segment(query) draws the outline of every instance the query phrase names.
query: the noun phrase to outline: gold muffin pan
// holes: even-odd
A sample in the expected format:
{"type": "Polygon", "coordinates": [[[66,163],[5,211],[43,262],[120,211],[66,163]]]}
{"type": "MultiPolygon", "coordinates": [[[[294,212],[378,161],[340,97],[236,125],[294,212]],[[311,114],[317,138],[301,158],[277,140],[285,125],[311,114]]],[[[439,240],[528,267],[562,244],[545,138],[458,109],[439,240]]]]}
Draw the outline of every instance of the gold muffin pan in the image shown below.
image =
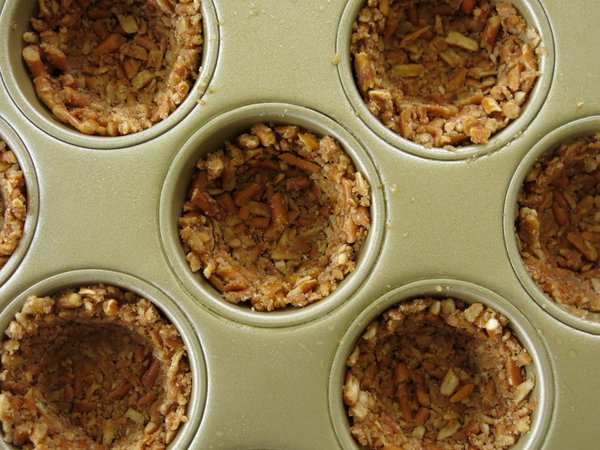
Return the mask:
{"type": "Polygon", "coordinates": [[[203,0],[205,43],[201,73],[188,100],[167,120],[135,135],[119,137],[83,136],[56,121],[37,100],[21,56],[22,36],[37,5],[33,0],[0,0],[0,135],[15,152],[26,175],[29,209],[25,232],[16,253],[0,272],[0,323],[4,328],[29,294],[46,295],[66,287],[97,282],[111,283],[147,296],[177,325],[186,341],[195,382],[188,421],[170,448],[227,449],[356,449],[341,398],[345,358],[367,323],[390,305],[422,294],[453,296],[469,302],[480,301],[501,311],[534,359],[537,407],[530,432],[520,439],[515,449],[593,449],[600,438],[595,419],[600,412],[594,393],[599,389],[600,324],[596,315],[574,319],[541,294],[526,275],[519,258],[514,235],[515,198],[525,173],[536,157],[567,138],[600,130],[599,62],[595,43],[600,42],[600,3],[589,0],[515,0],[514,4],[542,36],[541,74],[522,116],[484,146],[470,146],[454,151],[424,149],[389,133],[373,119],[361,102],[351,76],[348,38],[361,1],[203,0]],[[195,162],[255,122],[292,123],[337,138],[372,186],[371,230],[361,252],[357,268],[331,297],[303,309],[261,313],[225,302],[201,275],[189,273],[177,235],[177,219],[195,162]]]}

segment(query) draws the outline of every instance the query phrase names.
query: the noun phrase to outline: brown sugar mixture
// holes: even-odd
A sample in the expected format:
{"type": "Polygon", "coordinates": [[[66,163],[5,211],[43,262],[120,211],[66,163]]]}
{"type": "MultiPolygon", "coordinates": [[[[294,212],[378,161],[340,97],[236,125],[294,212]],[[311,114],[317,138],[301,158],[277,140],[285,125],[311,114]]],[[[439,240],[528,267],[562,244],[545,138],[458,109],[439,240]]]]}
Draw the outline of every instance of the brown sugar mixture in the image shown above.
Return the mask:
{"type": "Polygon", "coordinates": [[[351,432],[356,441],[367,448],[391,450],[450,449],[504,449],[513,445],[521,435],[529,431],[533,402],[527,399],[534,386],[531,358],[507,327],[507,318],[496,311],[479,303],[468,304],[449,298],[441,300],[428,297],[405,302],[389,310],[369,325],[348,358],[343,397],[351,422],[351,432]]]}
{"type": "Polygon", "coordinates": [[[143,130],[168,117],[186,97],[197,75],[202,47],[202,19],[199,0],[62,0],[58,1],[40,0],[38,17],[30,19],[33,31],[26,32],[23,37],[27,45],[23,51],[23,57],[32,75],[37,96],[59,120],[86,134],[107,135],[125,135],[143,130]]]}
{"type": "Polygon", "coordinates": [[[519,211],[516,225],[519,248],[525,267],[536,284],[551,298],[559,304],[565,306],[572,312],[600,312],[600,133],[588,138],[569,141],[543,156],[535,163],[527,177],[518,198],[519,211]]]}
{"type": "Polygon", "coordinates": [[[4,266],[17,247],[23,232],[26,215],[26,191],[24,177],[17,160],[13,152],[7,148],[5,142],[0,139],[0,269],[4,266]]]}
{"type": "Polygon", "coordinates": [[[358,16],[351,39],[351,51],[358,88],[368,108],[386,127],[405,138],[423,146],[453,149],[456,145],[485,144],[491,136],[519,116],[538,75],[538,57],[535,53],[540,41],[537,31],[529,27],[511,4],[501,2],[491,3],[485,0],[369,0],[358,16]]]}
{"type": "Polygon", "coordinates": [[[336,140],[328,136],[320,137],[293,125],[271,126],[259,123],[220,150],[209,155],[198,163],[180,223],[180,234],[191,270],[195,272],[201,270],[206,278],[232,303],[249,302],[255,310],[268,311],[289,306],[300,307],[319,300],[330,294],[355,267],[357,254],[370,226],[370,188],[368,182],[355,168],[336,140]]]}
{"type": "Polygon", "coordinates": [[[102,284],[67,290],[51,297],[29,297],[23,307],[6,329],[7,338],[2,345],[2,392],[0,396],[0,416],[5,441],[26,449],[130,449],[135,448],[164,449],[174,438],[181,424],[187,421],[186,411],[191,391],[191,375],[183,342],[175,326],[164,319],[150,302],[132,293],[102,284]]]}

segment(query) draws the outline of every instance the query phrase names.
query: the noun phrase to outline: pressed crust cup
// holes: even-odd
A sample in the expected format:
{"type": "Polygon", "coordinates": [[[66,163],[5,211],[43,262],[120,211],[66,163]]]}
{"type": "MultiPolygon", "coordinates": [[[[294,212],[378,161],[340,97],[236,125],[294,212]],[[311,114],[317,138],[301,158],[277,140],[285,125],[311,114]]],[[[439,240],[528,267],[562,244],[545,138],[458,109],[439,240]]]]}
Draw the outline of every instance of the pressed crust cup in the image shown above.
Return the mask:
{"type": "MultiPolygon", "coordinates": [[[[507,194],[504,209],[504,232],[506,245],[510,260],[514,270],[522,285],[529,294],[543,309],[562,322],[577,329],[595,334],[600,334],[600,313],[557,303],[535,282],[526,267],[520,252],[520,248],[517,237],[516,223],[519,215],[519,198],[524,183],[538,160],[561,146],[577,140],[585,140],[594,136],[600,131],[600,116],[594,116],[575,121],[561,126],[540,140],[527,154],[519,165],[511,181],[507,194]]],[[[568,244],[572,251],[577,248],[572,244],[568,244]]],[[[577,278],[577,271],[572,271],[573,277],[577,278]]],[[[574,243],[579,244],[571,238],[574,243]]],[[[596,271],[598,266],[596,261],[596,271]]],[[[559,284],[561,280],[556,280],[559,284]]]]}
{"type": "Polygon", "coordinates": [[[255,325],[270,326],[285,326],[310,320],[336,307],[361,285],[368,275],[378,254],[383,232],[383,199],[377,175],[373,166],[357,142],[340,126],[328,118],[316,112],[297,106],[282,104],[261,104],[247,106],[231,111],[211,121],[191,137],[178,154],[169,170],[161,196],[160,215],[162,237],[165,252],[174,271],[188,291],[197,299],[204,302],[212,309],[233,320],[255,325]],[[371,203],[370,208],[371,225],[357,257],[356,267],[339,285],[336,290],[321,300],[301,308],[272,311],[267,314],[227,302],[217,290],[200,273],[191,273],[178,232],[178,221],[188,193],[196,163],[210,153],[223,148],[226,141],[234,141],[236,137],[247,132],[256,123],[271,123],[275,125],[294,125],[320,136],[329,136],[337,141],[343,150],[350,158],[357,172],[362,174],[370,186],[371,203]]]}
{"type": "Polygon", "coordinates": [[[405,138],[385,126],[367,107],[359,91],[355,80],[350,47],[354,24],[360,11],[367,3],[363,0],[351,0],[346,6],[341,19],[337,40],[337,53],[340,58],[338,72],[346,95],[353,108],[368,128],[390,144],[395,147],[421,157],[444,160],[455,160],[464,159],[497,150],[518,136],[536,116],[549,90],[554,66],[554,44],[550,27],[543,9],[538,1],[515,0],[511,2],[530,27],[538,31],[541,41],[542,53],[539,57],[539,76],[533,88],[529,93],[518,117],[510,121],[508,125],[492,135],[486,144],[473,144],[457,147],[453,150],[436,147],[428,148],[405,138]]]}
{"type": "Polygon", "coordinates": [[[208,85],[215,69],[218,50],[218,29],[216,13],[211,0],[202,0],[201,7],[203,40],[199,72],[194,79],[184,100],[164,119],[143,130],[127,135],[111,137],[107,136],[87,135],[58,120],[36,95],[29,70],[23,60],[22,51],[27,46],[22,35],[30,30],[29,19],[38,15],[38,1],[28,0],[24,2],[8,2],[1,12],[0,25],[7,35],[0,43],[0,54],[3,60],[9,62],[10,69],[2,73],[8,92],[23,114],[37,126],[44,131],[66,142],[85,147],[111,149],[135,145],[144,142],[162,134],[184,119],[195,106],[208,85]]]}
{"type": "MultiPolygon", "coordinates": [[[[127,351],[127,344],[136,348],[130,361],[145,357],[139,364],[146,364],[149,357],[152,361],[139,380],[129,376],[116,386],[113,379],[105,381],[114,386],[114,391],[107,394],[106,400],[117,404],[125,398],[127,409],[124,416],[150,434],[153,430],[147,418],[135,409],[144,410],[146,401],[138,393],[138,388],[154,392],[143,383],[168,383],[168,380],[184,381],[181,370],[174,371],[185,362],[191,375],[191,394],[183,412],[187,418],[187,422],[181,424],[167,448],[183,450],[189,448],[197,431],[204,406],[206,394],[206,381],[204,360],[194,329],[177,307],[158,290],[128,275],[100,270],[82,270],[57,275],[40,282],[15,298],[0,314],[0,325],[6,333],[18,333],[19,323],[26,323],[27,318],[34,321],[47,316],[43,313],[32,312],[41,304],[48,302],[43,296],[54,296],[71,288],[77,292],[82,288],[93,286],[112,286],[135,297],[134,308],[122,308],[127,302],[107,299],[99,308],[103,311],[93,315],[100,320],[95,321],[83,319],[84,310],[91,311],[89,307],[77,306],[78,300],[73,297],[64,297],[55,303],[54,309],[62,311],[65,318],[60,329],[67,334],[57,336],[57,342],[66,340],[64,348],[54,348],[56,356],[62,352],[63,357],[74,362],[79,359],[94,364],[86,374],[95,376],[95,381],[84,386],[84,391],[93,396],[96,389],[106,389],[96,367],[102,367],[101,357],[95,360],[97,350],[101,355],[127,357],[119,352],[127,351]],[[172,371],[168,371],[169,367],[159,365],[156,359],[168,355],[158,350],[162,345],[171,347],[184,345],[181,349],[169,357],[172,371]],[[133,331],[134,322],[140,327],[153,331],[147,336],[133,331]],[[111,320],[112,309],[116,306],[118,313],[112,317],[125,320],[116,323],[111,320]],[[174,332],[179,333],[182,342],[169,341],[174,332]],[[73,350],[80,345],[83,351],[80,359],[73,350]],[[32,296],[42,297],[41,301],[33,302],[26,300],[32,296]],[[68,338],[74,336],[78,337],[76,344],[71,346],[68,338]],[[123,336],[128,336],[120,346],[114,341],[123,336]],[[82,320],[68,320],[82,312],[82,320]],[[20,312],[28,312],[27,316],[14,317],[20,312]],[[126,326],[127,317],[132,318],[131,326],[126,326]],[[158,310],[161,318],[157,320],[156,312],[158,310]],[[143,310],[144,316],[135,316],[143,310]],[[161,371],[157,374],[152,371],[157,368],[161,371]],[[139,399],[131,405],[129,400],[135,401],[135,397],[139,399]],[[158,352],[152,357],[152,349],[158,352]]],[[[62,396],[52,396],[56,387],[52,388],[49,383],[53,378],[52,372],[59,367],[51,362],[52,346],[51,342],[48,351],[40,356],[39,360],[27,366],[27,370],[47,366],[36,385],[37,404],[52,410],[60,417],[61,401],[70,402],[69,392],[77,394],[77,379],[74,384],[65,379],[57,379],[59,390],[64,391],[62,396]]],[[[87,404],[85,399],[73,403],[73,411],[67,410],[69,416],[78,411],[85,415],[87,404]]],[[[73,444],[87,432],[72,424],[69,429],[73,444]]],[[[102,439],[111,439],[111,429],[104,422],[102,429],[102,439]]],[[[43,423],[37,423],[32,432],[45,434],[43,423]]],[[[68,379],[69,362],[65,361],[60,366],[68,379]]],[[[6,400],[7,382],[5,378],[2,398],[6,400]]],[[[3,360],[3,370],[10,366],[9,360],[3,360]]],[[[140,435],[128,435],[135,441],[140,435]]],[[[3,447],[16,448],[3,442],[3,447]]],[[[146,399],[152,404],[152,394],[146,399]]],[[[5,347],[9,343],[4,335],[5,347]]],[[[170,402],[174,399],[165,393],[170,402]]],[[[111,366],[110,357],[107,367],[111,366]]],[[[93,421],[87,425],[94,426],[93,421]]],[[[158,447],[166,447],[164,443],[158,447]]],[[[61,436],[67,437],[68,432],[61,436]]]]}
{"type": "MultiPolygon", "coordinates": [[[[5,120],[0,117],[0,138],[6,145],[6,149],[12,151],[16,158],[24,179],[23,194],[26,209],[23,227],[16,247],[8,257],[4,264],[0,264],[0,287],[8,279],[23,259],[31,242],[37,221],[38,207],[38,192],[37,179],[34,171],[33,164],[22,142],[15,132],[5,120]]],[[[11,213],[3,205],[0,209],[2,215],[11,213]]],[[[2,193],[3,189],[0,187],[0,202],[5,200],[2,193]]],[[[4,227],[8,228],[8,224],[2,218],[0,225],[4,224],[4,227]]]]}
{"type": "MultiPolygon", "coordinates": [[[[507,326],[530,356],[533,362],[527,367],[527,378],[534,379],[535,385],[529,399],[535,406],[531,418],[530,430],[521,436],[511,449],[527,449],[534,450],[542,447],[551,419],[553,408],[553,389],[552,374],[549,360],[542,342],[533,327],[527,320],[513,305],[490,291],[469,283],[453,280],[431,280],[415,282],[392,291],[370,305],[352,324],[341,341],[334,359],[329,386],[329,394],[330,412],[339,442],[344,449],[363,449],[354,439],[351,433],[347,409],[343,400],[345,380],[347,361],[356,345],[369,330],[368,325],[392,308],[411,300],[429,297],[440,300],[451,298],[469,304],[480,303],[485,307],[489,307],[506,317],[509,321],[507,326]]],[[[459,386],[453,395],[458,395],[460,390],[459,386]]],[[[415,414],[414,420],[419,420],[415,414]]]]}

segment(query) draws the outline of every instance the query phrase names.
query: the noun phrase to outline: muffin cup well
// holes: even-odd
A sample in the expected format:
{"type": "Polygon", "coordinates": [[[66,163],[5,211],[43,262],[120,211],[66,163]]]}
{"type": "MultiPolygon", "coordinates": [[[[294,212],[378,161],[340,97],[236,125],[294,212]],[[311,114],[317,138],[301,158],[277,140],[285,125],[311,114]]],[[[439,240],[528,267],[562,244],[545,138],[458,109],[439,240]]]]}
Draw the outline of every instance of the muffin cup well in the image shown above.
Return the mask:
{"type": "Polygon", "coordinates": [[[361,448],[352,437],[346,409],[342,397],[347,360],[357,342],[364,333],[367,326],[389,308],[404,301],[428,296],[441,299],[453,298],[469,304],[478,302],[499,312],[509,319],[508,327],[516,336],[533,360],[530,370],[534,370],[535,386],[531,394],[536,405],[533,413],[530,430],[520,437],[513,448],[518,449],[536,449],[542,446],[553,415],[554,392],[553,375],[546,349],[535,329],[525,317],[508,301],[482,287],[458,280],[435,279],[418,281],[396,289],[375,301],[357,317],[341,340],[333,362],[329,387],[329,395],[330,413],[339,442],[343,448],[356,449],[361,448]]]}
{"type": "Polygon", "coordinates": [[[209,122],[191,137],[179,152],[170,168],[161,194],[160,211],[161,230],[164,250],[175,274],[190,293],[212,309],[232,320],[241,321],[248,324],[275,327],[290,325],[310,320],[331,310],[346,300],[367,278],[377,257],[383,236],[383,196],[375,169],[356,140],[332,120],[314,111],[293,105],[264,103],[242,107],[226,113],[209,122]],[[227,140],[231,140],[259,122],[277,124],[297,125],[318,135],[327,135],[337,140],[352,160],[357,171],[361,172],[371,187],[371,225],[367,236],[358,255],[357,268],[345,278],[334,292],[318,302],[299,309],[275,311],[266,314],[226,302],[201,274],[192,273],[187,263],[178,232],[178,221],[196,162],[208,154],[221,148],[227,140]]]}
{"type": "MultiPolygon", "coordinates": [[[[175,304],[157,289],[138,279],[125,274],[104,270],[87,269],[62,273],[43,280],[21,293],[9,303],[0,314],[0,327],[5,331],[9,324],[21,310],[28,297],[50,295],[63,291],[69,288],[76,288],[99,283],[120,288],[124,291],[130,291],[141,297],[149,300],[179,332],[185,346],[192,376],[191,393],[186,412],[189,421],[181,425],[177,434],[168,447],[174,449],[188,449],[197,433],[205,403],[207,385],[204,358],[201,347],[194,329],[185,316],[175,304]]],[[[7,448],[16,448],[1,441],[0,447],[7,448]]]]}
{"type": "Polygon", "coordinates": [[[25,46],[22,35],[30,29],[29,18],[37,16],[38,1],[28,0],[24,2],[7,2],[0,14],[0,25],[7,35],[0,43],[0,55],[4,61],[9,61],[8,68],[2,74],[7,90],[20,111],[39,128],[49,134],[65,142],[84,147],[103,149],[113,149],[136,145],[161,135],[180,122],[191,112],[206,89],[210,81],[216,65],[219,41],[216,11],[211,0],[202,1],[203,45],[199,74],[184,101],[165,119],[144,130],[129,135],[113,137],[86,135],[58,121],[47,107],[38,99],[28,70],[22,56],[22,51],[25,46]]]}
{"type": "Polygon", "coordinates": [[[13,152],[16,156],[25,181],[26,201],[26,216],[23,231],[16,248],[4,266],[0,267],[0,287],[8,279],[22,261],[32,241],[37,222],[38,214],[39,195],[37,179],[33,163],[23,143],[16,133],[6,121],[0,115],[0,137],[13,152]]]}
{"type": "Polygon", "coordinates": [[[528,152],[520,163],[514,174],[509,186],[504,207],[504,234],[506,247],[513,269],[522,285],[533,300],[544,310],[563,323],[580,330],[595,334],[600,334],[600,313],[587,312],[583,311],[574,314],[548,297],[533,280],[524,265],[518,246],[515,228],[515,223],[518,213],[518,197],[525,179],[536,161],[543,155],[554,150],[563,143],[576,138],[586,138],[600,131],[600,116],[592,116],[585,118],[579,119],[561,126],[545,136],[528,152]]]}
{"type": "Polygon", "coordinates": [[[337,38],[336,49],[339,58],[338,73],[348,100],[367,128],[379,137],[396,148],[424,158],[443,160],[460,160],[482,155],[499,149],[518,136],[535,118],[549,91],[554,69],[554,43],[551,29],[542,6],[537,0],[517,0],[511,2],[526,21],[528,25],[537,29],[542,40],[540,45],[544,50],[540,56],[539,77],[529,95],[518,118],[492,136],[486,144],[461,146],[451,151],[441,148],[428,148],[406,139],[387,128],[368,109],[359,93],[353,73],[350,46],[354,23],[361,9],[366,2],[362,0],[352,0],[347,3],[340,21],[337,38]]]}

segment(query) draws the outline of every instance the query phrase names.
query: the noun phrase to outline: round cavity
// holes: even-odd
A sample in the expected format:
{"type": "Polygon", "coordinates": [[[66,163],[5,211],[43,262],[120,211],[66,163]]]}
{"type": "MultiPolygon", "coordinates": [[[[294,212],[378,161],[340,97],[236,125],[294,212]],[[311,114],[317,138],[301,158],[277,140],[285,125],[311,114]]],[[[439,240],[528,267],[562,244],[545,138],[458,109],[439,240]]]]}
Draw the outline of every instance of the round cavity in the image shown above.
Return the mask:
{"type": "Polygon", "coordinates": [[[546,136],[528,153],[519,166],[511,183],[505,207],[505,235],[509,253],[514,268],[523,285],[537,303],[561,321],[585,331],[600,333],[600,117],[590,117],[565,125],[546,136]]]}
{"type": "Polygon", "coordinates": [[[343,86],[352,105],[369,128],[396,147],[427,158],[452,159],[466,158],[497,149],[518,135],[535,117],[548,91],[553,69],[553,42],[549,26],[541,5],[536,1],[516,1],[512,4],[491,2],[422,0],[414,2],[383,0],[367,3],[358,0],[348,2],[341,21],[337,46],[341,61],[338,67],[343,86]]]}
{"type": "Polygon", "coordinates": [[[4,283],[13,272],[24,257],[32,238],[37,218],[37,182],[31,160],[23,144],[9,124],[0,117],[0,286],[4,283]]]}
{"type": "Polygon", "coordinates": [[[201,272],[229,303],[246,304],[259,311],[271,311],[288,307],[302,307],[323,299],[336,289],[339,282],[355,269],[355,258],[370,228],[370,186],[360,172],[356,172],[351,160],[344,152],[337,141],[329,136],[320,137],[296,125],[259,122],[219,149],[203,157],[197,164],[179,222],[181,238],[189,265],[193,272],[201,272]]]}
{"type": "Polygon", "coordinates": [[[442,449],[480,448],[540,449],[552,416],[553,388],[549,360],[542,343],[532,326],[513,305],[495,294],[475,285],[453,280],[433,280],[416,282],[391,292],[369,306],[350,327],[340,344],[333,363],[329,395],[332,418],[340,444],[345,448],[392,448],[417,449],[430,446],[442,449]]]}
{"type": "Polygon", "coordinates": [[[259,325],[282,326],[312,319],[344,301],[367,277],[378,253],[383,231],[383,201],[377,174],[369,159],[356,140],[332,120],[316,112],[301,107],[282,104],[261,104],[243,107],[229,112],[210,122],[192,136],[179,152],[168,173],[161,197],[161,230],[165,251],[175,273],[192,295],[233,320],[259,325]]]}
{"type": "Polygon", "coordinates": [[[59,275],[41,282],[16,298],[0,315],[5,337],[1,348],[3,381],[0,397],[0,414],[5,442],[18,446],[76,448],[130,448],[137,446],[152,448],[187,448],[197,431],[204,403],[205,389],[204,365],[200,348],[192,328],[178,309],[159,292],[129,276],[103,271],[86,270],[59,275]]]}
{"type": "Polygon", "coordinates": [[[4,74],[8,91],[22,112],[44,131],[73,144],[96,148],[117,148],[137,144],[159,135],[183,119],[197,103],[199,97],[208,84],[216,63],[218,30],[215,11],[211,1],[180,3],[176,1],[138,0],[131,2],[104,0],[74,1],[67,7],[34,1],[5,5],[0,21],[8,36],[0,45],[0,50],[11,69],[4,74]]]}

